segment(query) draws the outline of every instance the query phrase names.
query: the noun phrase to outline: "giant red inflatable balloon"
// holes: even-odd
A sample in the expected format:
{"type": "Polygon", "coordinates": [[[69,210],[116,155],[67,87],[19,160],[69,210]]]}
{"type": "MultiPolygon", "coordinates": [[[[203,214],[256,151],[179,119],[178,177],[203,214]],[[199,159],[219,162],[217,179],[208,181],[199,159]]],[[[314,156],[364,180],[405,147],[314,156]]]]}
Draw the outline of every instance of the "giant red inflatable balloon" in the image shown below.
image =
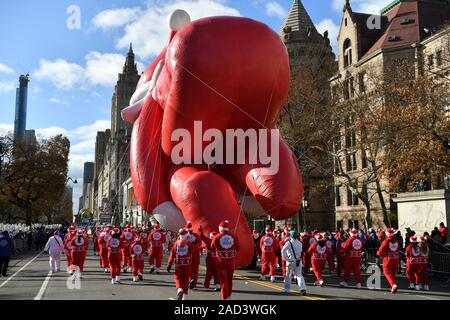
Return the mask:
{"type": "Polygon", "coordinates": [[[259,160],[256,164],[248,161],[252,154],[249,150],[242,150],[248,160],[244,163],[224,164],[219,163],[209,166],[201,158],[209,142],[204,141],[181,155],[193,161],[199,158],[203,161],[179,164],[174,163],[172,153],[180,141],[172,141],[172,134],[178,129],[185,129],[194,138],[196,121],[201,122],[202,134],[209,129],[216,129],[224,135],[227,129],[274,129],[287,97],[290,78],[288,54],[278,35],[267,26],[254,20],[238,17],[211,17],[191,22],[186,12],[178,10],[170,17],[171,34],[169,43],[143,74],[128,108],[123,111],[123,118],[134,124],[131,143],[131,173],[135,193],[140,205],[161,223],[175,230],[183,226],[186,221],[191,221],[196,230],[201,224],[206,233],[218,229],[218,224],[224,220],[230,220],[231,230],[239,239],[242,247],[237,259],[237,266],[244,267],[250,263],[253,255],[253,241],[248,224],[235,195],[252,195],[272,218],[277,220],[289,218],[298,211],[303,192],[300,170],[295,156],[281,138],[272,132],[266,137],[258,137],[258,141],[273,145],[275,140],[278,145],[279,170],[275,173],[259,160]]]}

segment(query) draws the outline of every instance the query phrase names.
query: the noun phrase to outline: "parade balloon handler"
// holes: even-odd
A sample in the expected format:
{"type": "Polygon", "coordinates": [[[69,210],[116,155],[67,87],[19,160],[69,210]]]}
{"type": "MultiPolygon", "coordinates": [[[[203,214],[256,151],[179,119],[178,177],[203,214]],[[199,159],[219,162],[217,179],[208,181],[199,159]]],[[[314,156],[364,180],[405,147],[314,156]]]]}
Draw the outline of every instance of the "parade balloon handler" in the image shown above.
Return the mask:
{"type": "Polygon", "coordinates": [[[343,244],[341,249],[345,255],[344,266],[344,272],[343,281],[340,283],[341,287],[347,287],[351,275],[353,272],[356,283],[356,288],[361,288],[361,276],[360,271],[361,261],[362,243],[359,237],[358,229],[352,229],[350,232],[350,238],[343,244]]]}
{"type": "Polygon", "coordinates": [[[76,230],[76,236],[70,240],[71,254],[71,273],[78,272],[80,273],[79,277],[82,278],[81,273],[82,274],[87,252],[88,246],[88,242],[87,237],[83,230],[76,230]]]}
{"type": "Polygon", "coordinates": [[[137,282],[138,280],[142,281],[143,279],[144,267],[144,249],[142,244],[142,240],[140,236],[137,236],[134,240],[132,244],[130,249],[131,255],[132,270],[133,282],[137,282]]]}
{"type": "Polygon", "coordinates": [[[160,274],[161,264],[162,264],[163,250],[163,244],[167,241],[165,236],[160,229],[160,225],[155,225],[154,229],[148,237],[148,242],[150,246],[149,262],[150,268],[150,274],[154,273],[156,265],[156,274],[160,274]]]}
{"type": "Polygon", "coordinates": [[[99,247],[100,265],[104,270],[104,274],[108,273],[109,263],[109,256],[108,243],[111,237],[111,230],[109,226],[105,226],[103,230],[100,234],[98,241],[99,243],[99,247]]]}
{"type": "Polygon", "coordinates": [[[301,255],[303,250],[302,247],[302,242],[298,241],[299,233],[295,230],[291,230],[289,233],[281,250],[282,257],[285,262],[286,268],[286,276],[284,280],[284,293],[289,293],[291,286],[291,278],[293,273],[296,278],[298,284],[299,290],[303,295],[306,295],[306,286],[304,278],[302,274],[301,255]]]}
{"type": "Polygon", "coordinates": [[[6,277],[11,256],[15,254],[15,252],[14,243],[9,234],[8,231],[2,231],[0,234],[0,275],[4,277],[6,277]]]}
{"type": "Polygon", "coordinates": [[[399,262],[399,255],[400,247],[398,242],[395,236],[396,231],[392,228],[388,228],[385,233],[386,237],[382,243],[376,254],[383,259],[383,271],[385,276],[387,280],[392,293],[396,293],[398,288],[396,281],[396,274],[399,262]]]}
{"type": "Polygon", "coordinates": [[[266,234],[261,238],[260,243],[260,247],[262,252],[261,271],[261,275],[260,279],[264,281],[268,270],[269,268],[270,281],[273,282],[275,281],[276,267],[276,262],[277,258],[276,253],[279,249],[279,245],[278,241],[275,237],[272,232],[272,228],[268,225],[266,228],[266,234]]]}
{"type": "Polygon", "coordinates": [[[198,229],[198,232],[202,240],[205,244],[207,249],[207,254],[205,259],[206,269],[206,273],[204,283],[204,288],[209,288],[211,279],[214,278],[215,291],[220,291],[220,282],[218,270],[218,263],[215,250],[212,249],[212,242],[214,238],[218,235],[218,231],[212,231],[207,238],[203,233],[203,229],[201,225],[198,229]]]}
{"type": "MultiPolygon", "coordinates": [[[[189,14],[182,10],[176,10],[169,18],[170,34],[169,41],[160,54],[145,70],[130,101],[130,107],[123,109],[122,118],[133,125],[130,149],[130,168],[135,193],[140,206],[160,223],[169,229],[176,230],[190,220],[193,229],[202,225],[208,235],[224,219],[229,220],[230,234],[239,239],[240,251],[235,259],[237,267],[246,268],[252,261],[254,247],[250,230],[243,212],[246,206],[246,200],[238,204],[236,193],[256,202],[276,221],[289,218],[298,212],[303,193],[301,176],[296,157],[280,136],[276,125],[287,98],[290,80],[289,60],[286,48],[278,35],[266,25],[251,19],[239,17],[208,17],[191,22],[189,14]],[[254,145],[234,143],[241,133],[257,133],[254,145]],[[215,138],[224,140],[228,132],[236,134],[221,149],[211,141],[215,138]]],[[[194,251],[193,285],[196,281],[195,261],[197,257],[194,251]]]]}
{"type": "Polygon", "coordinates": [[[54,236],[50,237],[45,246],[44,251],[49,253],[49,258],[50,270],[53,272],[59,272],[60,270],[60,259],[61,253],[63,253],[65,249],[64,246],[63,240],[60,238],[59,234],[59,230],[55,230],[57,231],[54,231],[54,236]]]}
{"type": "Polygon", "coordinates": [[[107,243],[109,265],[110,269],[111,281],[112,284],[120,284],[120,273],[121,269],[122,255],[124,244],[123,240],[121,237],[119,228],[114,228],[111,234],[107,243]]]}
{"type": "Polygon", "coordinates": [[[317,281],[314,283],[324,287],[324,282],[322,272],[325,267],[326,261],[326,242],[325,237],[319,233],[315,235],[316,242],[309,247],[308,252],[311,256],[311,260],[313,271],[317,281]]]}
{"type": "Polygon", "coordinates": [[[189,290],[189,284],[191,275],[193,246],[188,240],[189,234],[186,229],[180,229],[178,238],[172,249],[168,262],[167,271],[169,274],[174,263],[175,265],[175,270],[174,277],[177,293],[178,300],[186,300],[189,290]]]}
{"type": "Polygon", "coordinates": [[[193,228],[192,224],[189,220],[184,228],[189,232],[188,238],[188,242],[192,245],[192,264],[190,280],[189,285],[191,290],[195,288],[197,284],[198,280],[200,263],[200,257],[202,246],[202,242],[201,238],[197,233],[193,232],[193,228]]]}

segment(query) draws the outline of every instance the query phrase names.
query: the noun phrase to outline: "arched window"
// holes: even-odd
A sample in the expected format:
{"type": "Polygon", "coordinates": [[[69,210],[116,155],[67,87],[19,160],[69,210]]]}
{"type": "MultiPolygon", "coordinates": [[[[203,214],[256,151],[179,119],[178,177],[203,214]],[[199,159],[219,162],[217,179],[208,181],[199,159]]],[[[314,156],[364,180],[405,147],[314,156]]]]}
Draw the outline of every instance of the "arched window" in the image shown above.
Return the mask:
{"type": "Polygon", "coordinates": [[[352,64],[352,52],[351,41],[350,39],[346,39],[344,42],[343,48],[344,58],[344,67],[346,67],[352,64]]]}

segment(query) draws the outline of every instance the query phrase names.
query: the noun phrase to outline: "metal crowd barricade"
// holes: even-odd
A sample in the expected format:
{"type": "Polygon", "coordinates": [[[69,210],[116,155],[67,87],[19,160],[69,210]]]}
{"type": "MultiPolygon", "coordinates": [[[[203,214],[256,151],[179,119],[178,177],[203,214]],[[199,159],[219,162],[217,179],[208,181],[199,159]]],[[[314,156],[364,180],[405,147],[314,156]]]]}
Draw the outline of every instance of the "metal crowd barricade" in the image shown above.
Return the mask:
{"type": "Polygon", "coordinates": [[[430,269],[429,271],[436,274],[441,274],[446,277],[447,277],[447,283],[450,283],[450,252],[431,252],[430,255],[429,259],[430,257],[429,265],[430,269]]]}

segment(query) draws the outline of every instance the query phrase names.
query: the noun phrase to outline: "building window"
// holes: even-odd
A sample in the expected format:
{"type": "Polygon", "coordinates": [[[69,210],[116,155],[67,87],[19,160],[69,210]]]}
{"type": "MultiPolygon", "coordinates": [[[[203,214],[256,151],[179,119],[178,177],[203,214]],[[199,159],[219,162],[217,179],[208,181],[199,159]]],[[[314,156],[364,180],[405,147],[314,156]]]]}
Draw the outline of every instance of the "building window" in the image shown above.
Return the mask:
{"type": "Polygon", "coordinates": [[[359,76],[359,92],[362,93],[366,92],[366,74],[364,73],[360,73],[359,76]]]}
{"type": "Polygon", "coordinates": [[[353,171],[357,170],[356,152],[350,152],[352,153],[348,153],[346,159],[346,167],[347,171],[353,171]]]}
{"type": "Polygon", "coordinates": [[[440,50],[436,52],[436,64],[438,67],[442,65],[442,50],[440,50]]]}
{"type": "Polygon", "coordinates": [[[367,184],[364,184],[362,190],[362,192],[363,196],[367,199],[369,199],[368,187],[367,184]]]}
{"type": "Polygon", "coordinates": [[[432,54],[428,56],[428,69],[431,70],[433,69],[434,65],[434,55],[432,54]]]}
{"type": "Polygon", "coordinates": [[[350,39],[346,39],[344,42],[343,50],[344,58],[344,67],[348,67],[349,66],[352,64],[352,52],[351,41],[350,39]]]}
{"type": "Polygon", "coordinates": [[[336,225],[337,229],[342,229],[343,227],[343,220],[338,220],[337,222],[336,220],[336,225]]]}
{"type": "Polygon", "coordinates": [[[342,202],[342,196],[340,190],[341,190],[341,186],[336,186],[336,192],[335,190],[336,196],[336,206],[341,206],[342,202]]]}
{"type": "Polygon", "coordinates": [[[347,188],[347,204],[348,206],[352,206],[353,204],[353,195],[349,188],[347,188]]]}
{"type": "Polygon", "coordinates": [[[349,79],[344,81],[344,99],[346,100],[350,99],[354,97],[354,82],[353,78],[349,78],[349,79]]]}
{"type": "Polygon", "coordinates": [[[345,26],[349,25],[348,24],[348,21],[346,17],[344,21],[345,26]]]}
{"type": "Polygon", "coordinates": [[[362,167],[363,169],[368,168],[368,159],[367,155],[368,151],[367,149],[363,149],[361,152],[362,158],[362,167]]]}
{"type": "Polygon", "coordinates": [[[359,228],[359,221],[357,220],[349,220],[349,228],[353,228],[358,230],[359,228]]]}

